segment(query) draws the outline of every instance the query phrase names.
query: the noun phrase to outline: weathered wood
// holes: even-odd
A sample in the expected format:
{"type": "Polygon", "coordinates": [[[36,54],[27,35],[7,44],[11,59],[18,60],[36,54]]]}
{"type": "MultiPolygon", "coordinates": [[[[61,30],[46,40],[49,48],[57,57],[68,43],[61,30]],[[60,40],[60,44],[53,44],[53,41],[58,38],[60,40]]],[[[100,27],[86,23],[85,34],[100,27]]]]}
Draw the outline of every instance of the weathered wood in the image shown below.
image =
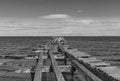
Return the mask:
{"type": "Polygon", "coordinates": [[[43,64],[43,60],[42,56],[43,58],[43,53],[40,53],[39,55],[38,62],[35,73],[34,81],[42,81],[42,71],[43,64]]]}
{"type": "Polygon", "coordinates": [[[48,54],[49,54],[51,60],[52,66],[56,76],[57,81],[65,81],[65,80],[61,72],[55,59],[54,58],[53,54],[51,49],[50,49],[48,54]]]}
{"type": "MultiPolygon", "coordinates": [[[[81,70],[90,78],[94,81],[103,81],[95,75],[85,67],[77,61],[75,60],[70,61],[72,62],[72,65],[78,69],[78,71],[81,70]]],[[[80,71],[80,72],[81,72],[82,71],[80,71]]]]}
{"type": "Polygon", "coordinates": [[[64,48],[60,43],[58,47],[61,51],[61,52],[65,52],[64,48]]]}
{"type": "Polygon", "coordinates": [[[92,79],[94,81],[103,81],[94,74],[86,68],[86,67],[79,63],[77,58],[76,58],[72,55],[67,52],[62,45],[59,44],[59,48],[62,52],[66,52],[67,56],[70,58],[72,63],[71,62],[72,66],[73,66],[77,68],[77,70],[81,72],[81,69],[85,74],[85,75],[92,79]]]}

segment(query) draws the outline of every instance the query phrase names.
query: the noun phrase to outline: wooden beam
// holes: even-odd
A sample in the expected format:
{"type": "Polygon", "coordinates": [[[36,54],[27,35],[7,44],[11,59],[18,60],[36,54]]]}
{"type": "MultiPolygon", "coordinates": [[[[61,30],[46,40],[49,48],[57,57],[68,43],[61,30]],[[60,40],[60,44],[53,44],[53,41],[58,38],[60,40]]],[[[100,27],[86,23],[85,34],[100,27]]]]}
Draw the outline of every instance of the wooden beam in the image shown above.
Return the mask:
{"type": "Polygon", "coordinates": [[[79,60],[72,55],[70,54],[66,51],[65,50],[63,46],[61,45],[59,45],[59,49],[63,52],[65,52],[69,58],[70,58],[72,63],[71,62],[72,66],[73,66],[77,68],[80,73],[81,71],[81,70],[90,78],[94,81],[103,81],[94,74],[90,71],[84,66],[78,62],[79,60]]]}
{"type": "Polygon", "coordinates": [[[55,59],[54,58],[53,54],[51,49],[50,49],[48,54],[49,54],[51,60],[52,66],[56,76],[57,81],[65,81],[65,80],[61,72],[55,59]]]}
{"type": "Polygon", "coordinates": [[[58,48],[63,52],[65,52],[63,45],[59,44],[58,48]]]}
{"type": "Polygon", "coordinates": [[[38,62],[35,73],[34,81],[42,81],[42,69],[43,64],[43,60],[42,56],[43,58],[43,53],[40,53],[39,55],[38,62]]]}
{"type": "Polygon", "coordinates": [[[73,60],[71,61],[73,66],[77,68],[79,72],[80,71],[81,73],[80,69],[81,70],[90,78],[94,81],[103,81],[95,75],[85,67],[77,61],[75,60],[73,60]]]}

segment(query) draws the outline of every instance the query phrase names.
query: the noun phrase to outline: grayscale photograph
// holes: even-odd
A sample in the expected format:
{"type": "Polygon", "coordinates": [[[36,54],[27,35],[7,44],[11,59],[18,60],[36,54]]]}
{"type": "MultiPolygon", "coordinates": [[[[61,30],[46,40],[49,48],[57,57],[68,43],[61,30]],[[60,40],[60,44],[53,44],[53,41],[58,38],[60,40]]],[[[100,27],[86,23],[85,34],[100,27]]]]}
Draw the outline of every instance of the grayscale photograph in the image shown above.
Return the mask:
{"type": "Polygon", "coordinates": [[[0,0],[0,81],[120,81],[120,0],[0,0]]]}

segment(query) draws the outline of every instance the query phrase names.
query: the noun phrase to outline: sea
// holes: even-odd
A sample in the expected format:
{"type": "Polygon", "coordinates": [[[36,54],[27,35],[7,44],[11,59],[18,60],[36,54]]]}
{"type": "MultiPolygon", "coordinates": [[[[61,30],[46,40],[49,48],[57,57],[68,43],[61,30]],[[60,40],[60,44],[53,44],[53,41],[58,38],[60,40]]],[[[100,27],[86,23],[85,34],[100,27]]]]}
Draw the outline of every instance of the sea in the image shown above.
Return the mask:
{"type": "MultiPolygon", "coordinates": [[[[114,36],[108,36],[110,37],[104,36],[65,36],[64,38],[71,49],[72,48],[76,48],[80,51],[84,52],[101,59],[107,62],[111,63],[111,65],[114,65],[120,67],[120,37],[114,36]]],[[[28,55],[35,54],[30,50],[32,50],[38,47],[42,44],[44,44],[50,40],[52,40],[52,37],[46,37],[48,36],[43,37],[43,36],[41,37],[0,37],[0,56],[3,55],[28,55]]],[[[18,60],[4,59],[0,59],[0,63],[6,63],[6,65],[0,65],[0,81],[31,81],[30,74],[18,74],[14,73],[15,71],[24,67],[28,68],[33,65],[35,64],[34,61],[34,59],[31,63],[29,60],[18,60]],[[27,66],[22,66],[22,65],[26,65],[27,66]],[[19,68],[18,66],[19,63],[19,68]]]]}

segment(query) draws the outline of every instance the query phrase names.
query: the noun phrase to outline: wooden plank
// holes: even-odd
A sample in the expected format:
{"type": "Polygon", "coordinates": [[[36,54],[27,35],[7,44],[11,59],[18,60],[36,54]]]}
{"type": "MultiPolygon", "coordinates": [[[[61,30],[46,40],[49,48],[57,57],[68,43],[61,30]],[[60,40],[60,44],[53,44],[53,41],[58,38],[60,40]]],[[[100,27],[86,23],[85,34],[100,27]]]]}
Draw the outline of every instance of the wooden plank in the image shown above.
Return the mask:
{"type": "Polygon", "coordinates": [[[60,43],[58,47],[62,52],[65,52],[64,48],[60,43]]]}
{"type": "Polygon", "coordinates": [[[48,54],[49,54],[52,64],[53,69],[55,73],[57,81],[65,81],[65,80],[61,72],[55,59],[54,58],[53,54],[51,49],[50,49],[48,54]]]}
{"type": "Polygon", "coordinates": [[[42,56],[43,58],[43,53],[41,53],[39,54],[38,63],[36,69],[34,80],[35,81],[42,81],[42,70],[43,64],[43,60],[42,56]]]}
{"type": "Polygon", "coordinates": [[[94,81],[103,81],[95,75],[85,67],[81,64],[79,63],[77,58],[76,58],[72,55],[65,51],[63,46],[61,45],[59,45],[59,50],[60,48],[62,52],[66,52],[67,56],[72,59],[71,60],[72,63],[71,64],[78,69],[78,71],[82,72],[81,71],[81,70],[90,78],[94,81]]]}
{"type": "MultiPolygon", "coordinates": [[[[76,60],[72,60],[72,65],[78,69],[79,70],[77,71],[81,70],[89,77],[94,81],[103,81],[95,75],[85,67],[77,61],[76,60]]],[[[80,72],[81,72],[82,71],[80,71],[80,72]]]]}

